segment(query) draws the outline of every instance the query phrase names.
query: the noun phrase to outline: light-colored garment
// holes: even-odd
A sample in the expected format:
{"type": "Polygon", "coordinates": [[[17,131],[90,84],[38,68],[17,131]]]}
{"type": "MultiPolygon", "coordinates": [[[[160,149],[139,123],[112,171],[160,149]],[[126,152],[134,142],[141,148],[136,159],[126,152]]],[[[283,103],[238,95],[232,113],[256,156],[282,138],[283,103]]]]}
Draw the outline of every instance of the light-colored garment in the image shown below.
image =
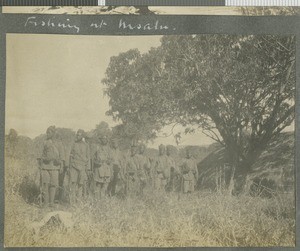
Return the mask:
{"type": "Polygon", "coordinates": [[[139,157],[138,159],[137,155],[133,155],[135,156],[127,156],[125,169],[125,173],[126,175],[131,174],[131,175],[133,174],[137,175],[137,172],[139,168],[139,157]]]}
{"type": "Polygon", "coordinates": [[[198,179],[198,172],[197,165],[196,161],[192,158],[187,158],[183,160],[183,162],[181,166],[181,171],[183,179],[183,192],[185,193],[189,192],[193,192],[195,188],[196,183],[198,179]]]}
{"type": "Polygon", "coordinates": [[[139,169],[148,170],[150,169],[150,162],[148,157],[144,155],[140,154],[137,154],[136,156],[138,160],[138,163],[139,169]]]}
{"type": "Polygon", "coordinates": [[[170,163],[169,159],[167,155],[161,155],[157,157],[156,164],[156,171],[159,175],[160,173],[162,174],[164,179],[169,179],[170,177],[170,163]]]}
{"type": "Polygon", "coordinates": [[[125,170],[126,188],[126,193],[129,194],[136,194],[139,188],[139,184],[140,184],[138,176],[139,164],[139,159],[136,154],[135,156],[128,156],[127,158],[125,170]]]}
{"type": "Polygon", "coordinates": [[[112,176],[112,171],[113,173],[112,166],[113,160],[111,152],[111,149],[107,146],[99,145],[101,146],[98,146],[93,159],[94,163],[94,179],[96,182],[103,183],[109,183],[112,176]]]}
{"type": "Polygon", "coordinates": [[[140,154],[137,154],[136,157],[137,161],[138,175],[140,179],[141,180],[145,181],[150,179],[150,162],[148,157],[144,155],[140,154]]]}
{"type": "Polygon", "coordinates": [[[154,162],[154,188],[157,190],[163,191],[165,190],[170,178],[171,171],[169,163],[169,159],[167,155],[159,155],[154,162]]]}

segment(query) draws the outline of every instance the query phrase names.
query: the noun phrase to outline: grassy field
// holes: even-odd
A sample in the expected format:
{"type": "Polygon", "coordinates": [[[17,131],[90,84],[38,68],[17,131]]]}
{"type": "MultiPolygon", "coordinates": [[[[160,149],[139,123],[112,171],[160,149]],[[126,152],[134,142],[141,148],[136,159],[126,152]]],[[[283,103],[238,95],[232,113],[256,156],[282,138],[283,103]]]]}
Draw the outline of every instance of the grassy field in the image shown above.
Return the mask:
{"type": "Polygon", "coordinates": [[[198,191],[192,195],[164,194],[159,195],[151,193],[146,194],[143,198],[130,198],[126,199],[112,198],[97,203],[90,201],[80,203],[74,207],[61,206],[56,210],[63,210],[72,213],[73,228],[67,230],[60,225],[48,224],[36,235],[31,227],[32,222],[41,220],[50,209],[41,209],[33,202],[39,192],[34,183],[35,171],[35,163],[28,160],[19,160],[6,158],[5,179],[6,184],[5,195],[5,247],[25,246],[36,247],[40,246],[47,247],[118,247],[122,246],[139,247],[177,247],[200,246],[295,246],[295,217],[294,196],[291,194],[275,196],[269,199],[244,195],[237,197],[205,191],[198,191]]]}

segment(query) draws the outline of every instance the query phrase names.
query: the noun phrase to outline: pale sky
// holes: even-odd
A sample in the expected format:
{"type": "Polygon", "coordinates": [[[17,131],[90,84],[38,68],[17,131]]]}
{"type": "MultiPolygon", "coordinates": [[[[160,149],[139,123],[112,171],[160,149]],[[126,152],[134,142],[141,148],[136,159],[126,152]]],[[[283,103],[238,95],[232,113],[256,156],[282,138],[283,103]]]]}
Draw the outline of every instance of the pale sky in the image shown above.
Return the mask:
{"type": "MultiPolygon", "coordinates": [[[[111,126],[115,125],[111,117],[106,116],[105,112],[109,109],[108,98],[103,96],[103,86],[100,82],[103,78],[111,56],[115,56],[130,49],[137,48],[142,52],[146,52],[151,48],[159,45],[160,36],[89,36],[55,35],[7,34],[7,73],[6,96],[6,134],[10,128],[16,129],[19,134],[33,138],[45,132],[49,125],[74,129],[81,128],[88,131],[94,128],[101,121],[107,121],[111,126]]],[[[184,136],[181,144],[203,145],[212,143],[210,139],[200,133],[184,136]]],[[[161,143],[168,144],[175,144],[174,136],[168,138],[160,137],[151,145],[156,146],[161,143]]],[[[167,128],[163,131],[167,133],[171,130],[167,128]]],[[[176,132],[181,128],[175,128],[176,132]]]]}

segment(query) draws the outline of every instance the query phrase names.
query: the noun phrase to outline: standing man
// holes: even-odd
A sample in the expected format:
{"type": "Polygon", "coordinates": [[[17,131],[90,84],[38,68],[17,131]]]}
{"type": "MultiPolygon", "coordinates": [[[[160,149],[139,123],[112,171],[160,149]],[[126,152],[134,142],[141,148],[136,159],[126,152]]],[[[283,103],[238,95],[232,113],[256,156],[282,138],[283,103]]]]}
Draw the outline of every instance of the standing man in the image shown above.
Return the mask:
{"type": "Polygon", "coordinates": [[[155,180],[154,185],[156,190],[161,191],[165,191],[165,190],[170,178],[170,170],[168,157],[166,155],[166,148],[165,146],[161,144],[159,147],[159,155],[156,161],[155,162],[155,180]]]}
{"type": "Polygon", "coordinates": [[[93,159],[93,165],[95,188],[95,195],[96,199],[100,199],[104,198],[107,194],[108,183],[109,184],[110,183],[112,175],[112,164],[113,160],[111,155],[111,151],[109,146],[107,136],[101,136],[99,137],[100,143],[100,145],[98,145],[93,159]]]}
{"type": "Polygon", "coordinates": [[[151,182],[151,175],[150,162],[148,157],[144,154],[146,148],[144,144],[140,144],[138,150],[137,158],[138,160],[138,176],[140,180],[140,190],[141,194],[143,194],[144,188],[148,187],[149,189],[151,182]]]}
{"type": "Polygon", "coordinates": [[[130,156],[127,158],[125,170],[126,190],[126,194],[130,196],[132,196],[136,195],[139,188],[138,169],[138,159],[136,155],[137,153],[137,147],[134,145],[132,145],[130,151],[130,156]]]}
{"type": "Polygon", "coordinates": [[[67,163],[67,158],[66,154],[65,147],[62,140],[61,134],[56,130],[56,132],[54,138],[54,143],[57,148],[58,149],[62,167],[60,170],[59,177],[58,200],[59,198],[60,203],[62,203],[64,199],[65,188],[64,185],[65,174],[66,174],[68,168],[67,163]]]}
{"type": "Polygon", "coordinates": [[[73,204],[77,198],[81,199],[85,190],[84,186],[86,185],[87,179],[87,173],[91,171],[90,158],[90,152],[88,144],[84,140],[84,131],[81,129],[79,129],[76,134],[76,139],[74,144],[72,147],[70,155],[70,203],[73,204]]]}
{"type": "Polygon", "coordinates": [[[186,156],[181,166],[182,180],[182,189],[183,193],[193,193],[195,189],[196,184],[198,180],[198,173],[197,164],[191,153],[189,149],[187,147],[186,152],[186,156]]]}
{"type": "Polygon", "coordinates": [[[170,145],[169,144],[166,148],[166,153],[168,161],[168,167],[170,171],[170,179],[168,185],[168,190],[172,192],[176,190],[175,189],[178,182],[179,184],[180,182],[178,178],[180,172],[179,171],[176,165],[176,163],[171,153],[172,153],[172,146],[170,145]]]}
{"type": "Polygon", "coordinates": [[[110,184],[109,182],[108,190],[110,195],[113,196],[116,194],[116,190],[117,186],[120,181],[124,181],[124,164],[125,160],[123,155],[119,148],[117,139],[113,139],[111,143],[111,147],[112,165],[112,178],[110,184]]]}
{"type": "Polygon", "coordinates": [[[60,156],[59,150],[55,144],[54,141],[55,130],[55,126],[50,126],[46,132],[46,139],[43,145],[42,157],[40,158],[41,178],[42,192],[44,196],[43,206],[53,206],[57,187],[59,183],[59,171],[63,168],[62,163],[60,156]]]}

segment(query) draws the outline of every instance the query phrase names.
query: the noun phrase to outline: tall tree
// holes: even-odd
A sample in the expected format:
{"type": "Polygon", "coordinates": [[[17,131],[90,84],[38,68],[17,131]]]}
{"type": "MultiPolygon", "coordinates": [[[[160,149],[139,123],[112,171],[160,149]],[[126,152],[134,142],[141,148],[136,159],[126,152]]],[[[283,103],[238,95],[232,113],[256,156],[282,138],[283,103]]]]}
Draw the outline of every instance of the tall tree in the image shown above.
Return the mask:
{"type": "Polygon", "coordinates": [[[232,164],[236,170],[236,180],[243,181],[251,167],[266,147],[269,141],[294,121],[295,68],[295,38],[291,36],[240,36],[218,35],[191,35],[189,36],[164,36],[161,41],[161,46],[151,50],[146,54],[141,55],[136,49],[112,58],[103,82],[107,87],[106,93],[110,98],[110,109],[109,114],[125,123],[133,123],[148,132],[155,132],[167,124],[178,123],[184,126],[191,125],[198,125],[206,135],[224,146],[232,164]]]}
{"type": "Polygon", "coordinates": [[[152,65],[159,63],[159,59],[156,54],[156,49],[153,49],[151,53],[143,55],[136,49],[134,49],[111,58],[110,64],[106,72],[107,79],[106,77],[103,82],[107,87],[105,92],[110,98],[109,104],[110,104],[111,109],[106,113],[116,120],[122,120],[122,126],[117,127],[118,131],[122,130],[125,136],[130,138],[134,141],[140,139],[144,140],[151,139],[156,137],[156,133],[161,127],[156,115],[151,113],[156,110],[160,112],[162,108],[161,104],[166,99],[163,95],[159,101],[162,90],[152,85],[155,75],[148,66],[148,63],[152,65]]]}

